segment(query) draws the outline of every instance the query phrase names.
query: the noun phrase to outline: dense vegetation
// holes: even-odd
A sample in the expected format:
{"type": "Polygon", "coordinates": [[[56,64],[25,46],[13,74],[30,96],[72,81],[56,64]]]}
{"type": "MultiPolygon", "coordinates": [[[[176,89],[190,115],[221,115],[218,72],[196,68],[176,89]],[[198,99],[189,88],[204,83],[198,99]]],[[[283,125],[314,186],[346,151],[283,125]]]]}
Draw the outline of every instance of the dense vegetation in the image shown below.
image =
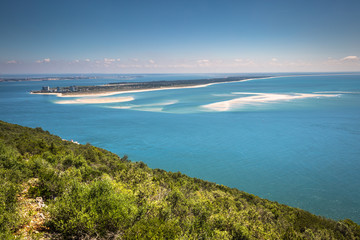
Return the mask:
{"type": "Polygon", "coordinates": [[[317,216],[305,211],[269,201],[241,191],[194,178],[178,173],[167,172],[159,169],[151,169],[141,162],[130,162],[125,155],[121,158],[107,151],[90,145],[79,145],[62,139],[38,128],[33,129],[7,123],[0,122],[0,239],[27,238],[84,239],[360,239],[360,226],[350,220],[336,221],[317,216]],[[46,205],[41,209],[45,217],[43,224],[34,231],[30,229],[26,234],[22,230],[32,219],[24,213],[21,196],[26,188],[26,198],[34,199],[42,197],[46,205]]]}

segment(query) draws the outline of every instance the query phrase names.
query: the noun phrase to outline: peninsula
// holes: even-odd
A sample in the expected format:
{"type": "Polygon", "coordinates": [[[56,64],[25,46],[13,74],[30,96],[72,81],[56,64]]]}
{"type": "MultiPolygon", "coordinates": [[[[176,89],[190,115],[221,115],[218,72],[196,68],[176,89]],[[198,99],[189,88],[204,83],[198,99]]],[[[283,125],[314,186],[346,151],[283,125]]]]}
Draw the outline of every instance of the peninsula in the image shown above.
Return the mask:
{"type": "Polygon", "coordinates": [[[242,76],[236,77],[213,78],[207,79],[185,80],[163,81],[137,82],[123,82],[111,83],[103,85],[87,86],[76,86],[58,87],[52,88],[48,86],[44,86],[41,90],[31,91],[31,93],[36,94],[49,94],[74,95],[79,95],[98,94],[114,92],[139,91],[162,89],[182,88],[189,87],[194,87],[215,84],[219,83],[234,82],[242,81],[257,78],[265,78],[270,76],[250,76],[246,77],[242,76]]]}

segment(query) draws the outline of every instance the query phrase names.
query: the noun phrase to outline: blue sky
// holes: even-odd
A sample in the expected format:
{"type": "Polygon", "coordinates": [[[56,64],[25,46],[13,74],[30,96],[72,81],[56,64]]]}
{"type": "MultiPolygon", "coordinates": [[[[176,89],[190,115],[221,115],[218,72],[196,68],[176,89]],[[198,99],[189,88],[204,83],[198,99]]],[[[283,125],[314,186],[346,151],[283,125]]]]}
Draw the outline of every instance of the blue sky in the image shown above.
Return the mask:
{"type": "Polygon", "coordinates": [[[251,1],[209,0],[205,1],[143,0],[94,1],[88,0],[56,1],[42,0],[0,0],[0,73],[140,73],[245,72],[335,71],[360,71],[360,1],[347,1],[323,0],[251,1]]]}

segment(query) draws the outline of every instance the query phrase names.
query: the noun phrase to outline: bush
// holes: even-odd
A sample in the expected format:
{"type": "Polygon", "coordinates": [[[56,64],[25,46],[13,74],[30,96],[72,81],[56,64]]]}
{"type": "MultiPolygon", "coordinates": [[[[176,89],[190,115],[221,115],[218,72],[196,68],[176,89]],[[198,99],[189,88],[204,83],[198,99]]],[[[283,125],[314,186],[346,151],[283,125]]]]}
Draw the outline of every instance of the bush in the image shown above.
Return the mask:
{"type": "Polygon", "coordinates": [[[51,218],[48,224],[56,231],[66,236],[76,237],[93,236],[105,236],[108,234],[122,231],[131,225],[134,220],[137,210],[132,193],[117,185],[107,178],[100,180],[95,180],[89,184],[81,183],[77,181],[73,181],[70,185],[68,190],[62,196],[57,198],[49,207],[51,218]]]}
{"type": "Polygon", "coordinates": [[[1,239],[7,239],[11,236],[11,232],[15,230],[17,226],[19,221],[19,217],[17,213],[17,201],[16,197],[19,192],[19,185],[5,180],[0,177],[0,187],[1,185],[0,192],[0,235],[1,239]]]}

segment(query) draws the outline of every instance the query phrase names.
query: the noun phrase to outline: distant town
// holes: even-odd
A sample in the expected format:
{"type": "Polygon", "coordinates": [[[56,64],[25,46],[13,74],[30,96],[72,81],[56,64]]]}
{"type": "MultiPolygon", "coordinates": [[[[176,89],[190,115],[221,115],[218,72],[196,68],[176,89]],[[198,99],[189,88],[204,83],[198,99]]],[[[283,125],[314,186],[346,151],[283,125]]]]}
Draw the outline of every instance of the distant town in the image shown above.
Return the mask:
{"type": "Polygon", "coordinates": [[[242,81],[248,79],[269,77],[267,76],[253,76],[249,77],[234,77],[218,78],[206,79],[186,80],[164,81],[137,82],[127,82],[111,83],[103,85],[91,86],[77,86],[57,87],[43,86],[41,90],[37,90],[30,92],[35,94],[54,93],[60,93],[65,95],[78,94],[87,94],[107,92],[123,91],[144,90],[149,90],[153,89],[185,87],[189,87],[208,84],[242,81]]]}

